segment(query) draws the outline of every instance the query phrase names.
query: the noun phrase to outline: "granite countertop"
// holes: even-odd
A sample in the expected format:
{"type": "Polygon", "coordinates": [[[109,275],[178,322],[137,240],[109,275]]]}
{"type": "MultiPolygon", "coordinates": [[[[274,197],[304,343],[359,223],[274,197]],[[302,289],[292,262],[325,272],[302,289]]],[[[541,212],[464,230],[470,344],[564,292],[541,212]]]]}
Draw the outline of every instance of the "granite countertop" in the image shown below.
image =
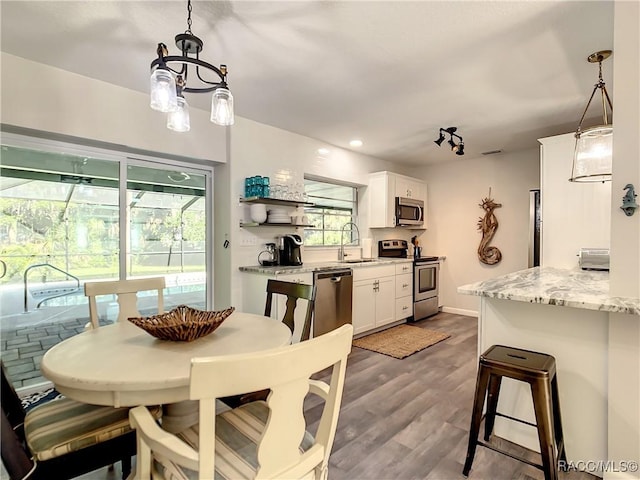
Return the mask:
{"type": "Polygon", "coordinates": [[[239,267],[239,270],[243,272],[265,274],[272,275],[276,274],[303,273],[314,272],[319,270],[351,268],[362,268],[402,263],[412,262],[413,258],[389,258],[387,259],[374,259],[371,261],[360,262],[356,263],[342,262],[335,261],[331,262],[305,263],[301,266],[278,266],[268,267],[257,265],[239,267]]]}
{"type": "Polygon", "coordinates": [[[458,293],[482,296],[501,299],[603,311],[640,315],[640,298],[617,297],[609,295],[609,272],[595,271],[588,271],[577,269],[562,269],[550,267],[535,267],[491,279],[458,287],[458,293]]]}

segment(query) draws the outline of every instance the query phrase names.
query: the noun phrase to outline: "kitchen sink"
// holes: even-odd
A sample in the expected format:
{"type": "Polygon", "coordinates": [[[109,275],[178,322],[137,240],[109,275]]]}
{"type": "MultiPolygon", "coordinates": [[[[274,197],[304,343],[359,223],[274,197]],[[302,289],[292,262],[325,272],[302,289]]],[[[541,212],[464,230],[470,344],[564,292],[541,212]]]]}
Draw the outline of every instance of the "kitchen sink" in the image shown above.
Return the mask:
{"type": "Polygon", "coordinates": [[[340,263],[348,263],[346,264],[360,263],[373,262],[376,260],[374,259],[364,259],[360,258],[362,259],[355,259],[341,260],[340,263]]]}

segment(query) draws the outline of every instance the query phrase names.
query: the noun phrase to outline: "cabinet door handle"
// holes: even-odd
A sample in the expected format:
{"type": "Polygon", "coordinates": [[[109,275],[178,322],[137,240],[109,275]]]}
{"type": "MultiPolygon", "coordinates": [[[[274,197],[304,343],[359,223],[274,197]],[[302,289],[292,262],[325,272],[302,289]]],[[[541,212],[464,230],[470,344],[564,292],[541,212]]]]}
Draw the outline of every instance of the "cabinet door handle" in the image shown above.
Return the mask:
{"type": "Polygon", "coordinates": [[[408,309],[407,305],[406,307],[405,305],[403,308],[403,311],[408,309]]]}
{"type": "Polygon", "coordinates": [[[408,284],[404,284],[403,283],[402,288],[407,288],[408,286],[408,284]]]}

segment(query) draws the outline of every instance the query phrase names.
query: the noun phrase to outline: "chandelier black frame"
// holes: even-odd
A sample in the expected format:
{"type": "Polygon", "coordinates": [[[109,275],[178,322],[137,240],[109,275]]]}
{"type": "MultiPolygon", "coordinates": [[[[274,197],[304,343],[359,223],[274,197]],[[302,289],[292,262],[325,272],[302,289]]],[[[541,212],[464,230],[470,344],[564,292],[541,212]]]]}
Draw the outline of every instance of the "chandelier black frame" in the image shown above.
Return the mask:
{"type": "MultiPolygon", "coordinates": [[[[187,7],[188,15],[186,32],[175,35],[175,43],[182,55],[169,55],[167,47],[164,43],[158,43],[156,51],[157,57],[151,62],[150,67],[152,78],[152,91],[154,73],[165,70],[165,76],[175,76],[175,93],[179,100],[177,109],[158,108],[154,103],[152,92],[152,108],[169,113],[179,113],[186,118],[186,128],[176,131],[185,131],[189,130],[188,107],[182,93],[205,93],[214,92],[212,99],[211,121],[220,125],[233,125],[233,98],[227,84],[227,67],[224,63],[217,67],[199,58],[199,54],[203,49],[203,41],[191,31],[192,22],[191,17],[192,9],[191,0],[187,0],[187,7]],[[187,81],[191,81],[195,78],[201,83],[188,85],[187,81]],[[190,77],[189,73],[189,66],[195,67],[190,77]],[[211,76],[212,72],[218,79],[203,78],[211,76]]],[[[171,121],[166,125],[171,129],[176,129],[169,125],[171,121]]],[[[167,83],[172,82],[167,77],[167,83]]],[[[172,107],[175,102],[171,100],[172,107]]]]}
{"type": "Polygon", "coordinates": [[[464,155],[464,143],[463,138],[455,133],[457,131],[457,127],[449,127],[445,129],[440,127],[439,131],[439,138],[433,142],[440,146],[445,141],[445,134],[449,134],[449,139],[447,143],[450,145],[452,151],[457,155],[464,155]],[[453,139],[454,137],[458,139],[460,143],[456,143],[453,139]]]}

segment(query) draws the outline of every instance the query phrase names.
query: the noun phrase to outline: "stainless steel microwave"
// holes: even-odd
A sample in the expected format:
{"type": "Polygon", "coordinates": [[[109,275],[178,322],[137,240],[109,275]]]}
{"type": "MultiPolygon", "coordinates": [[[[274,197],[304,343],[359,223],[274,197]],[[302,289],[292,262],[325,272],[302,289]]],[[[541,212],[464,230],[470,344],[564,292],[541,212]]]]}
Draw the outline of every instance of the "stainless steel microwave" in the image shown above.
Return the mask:
{"type": "Polygon", "coordinates": [[[395,204],[395,210],[396,226],[422,226],[424,221],[424,201],[416,199],[400,197],[396,197],[395,204]]]}

